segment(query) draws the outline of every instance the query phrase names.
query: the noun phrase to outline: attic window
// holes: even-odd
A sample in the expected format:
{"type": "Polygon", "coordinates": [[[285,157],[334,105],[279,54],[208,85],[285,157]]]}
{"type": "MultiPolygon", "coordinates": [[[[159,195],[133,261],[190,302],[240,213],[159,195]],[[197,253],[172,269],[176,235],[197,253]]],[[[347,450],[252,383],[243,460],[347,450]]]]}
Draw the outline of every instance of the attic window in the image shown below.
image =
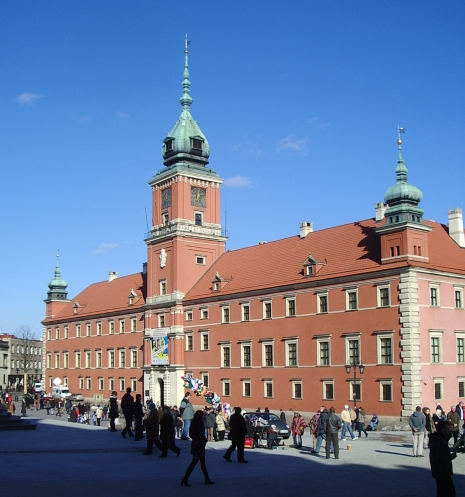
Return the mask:
{"type": "Polygon", "coordinates": [[[133,305],[134,301],[134,299],[135,298],[131,297],[129,299],[129,305],[133,305]]]}
{"type": "Polygon", "coordinates": [[[173,150],[173,140],[169,140],[165,142],[165,151],[168,152],[173,150]]]}
{"type": "Polygon", "coordinates": [[[314,267],[312,266],[307,266],[307,275],[312,276],[314,273],[314,267]]]}
{"type": "Polygon", "coordinates": [[[215,291],[219,291],[220,289],[220,284],[219,282],[215,282],[213,286],[213,288],[215,291]]]}
{"type": "Polygon", "coordinates": [[[198,150],[202,151],[202,146],[203,144],[201,140],[197,139],[192,139],[192,148],[198,150]]]}

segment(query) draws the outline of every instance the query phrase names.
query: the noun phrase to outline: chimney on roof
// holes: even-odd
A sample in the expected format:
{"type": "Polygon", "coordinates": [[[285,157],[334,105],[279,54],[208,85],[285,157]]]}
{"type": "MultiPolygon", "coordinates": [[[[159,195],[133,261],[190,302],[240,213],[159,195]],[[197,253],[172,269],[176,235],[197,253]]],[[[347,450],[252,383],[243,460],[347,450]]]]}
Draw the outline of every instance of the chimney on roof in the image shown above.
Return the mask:
{"type": "Polygon", "coordinates": [[[375,204],[375,218],[377,222],[382,220],[384,217],[385,212],[387,208],[387,204],[384,204],[382,201],[377,204],[375,204]]]}
{"type": "Polygon", "coordinates": [[[117,274],[119,274],[115,271],[109,271],[108,276],[108,283],[109,283],[115,279],[117,278],[117,274]]]}
{"type": "Polygon", "coordinates": [[[143,269],[142,273],[145,274],[147,274],[147,262],[144,262],[143,265],[143,269]]]}
{"type": "Polygon", "coordinates": [[[450,237],[461,247],[464,248],[465,246],[465,239],[463,223],[463,219],[462,208],[457,207],[453,210],[448,210],[449,232],[450,237]]]}
{"type": "Polygon", "coordinates": [[[313,222],[309,223],[305,221],[301,223],[299,223],[300,227],[300,238],[305,238],[309,233],[313,232],[313,222]]]}

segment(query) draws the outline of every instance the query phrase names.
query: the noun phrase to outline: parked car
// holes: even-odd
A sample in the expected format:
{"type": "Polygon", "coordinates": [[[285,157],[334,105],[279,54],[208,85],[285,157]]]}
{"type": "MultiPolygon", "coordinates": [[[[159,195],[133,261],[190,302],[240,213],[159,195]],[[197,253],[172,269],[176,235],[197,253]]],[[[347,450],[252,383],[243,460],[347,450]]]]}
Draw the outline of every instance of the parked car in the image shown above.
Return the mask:
{"type": "Polygon", "coordinates": [[[83,402],[84,400],[84,398],[82,394],[80,393],[73,393],[72,395],[71,393],[70,400],[72,401],[79,402],[83,402]]]}
{"type": "Polygon", "coordinates": [[[243,416],[246,422],[248,432],[254,439],[256,443],[255,446],[258,446],[257,442],[261,440],[274,440],[279,441],[279,439],[287,440],[290,436],[290,430],[287,424],[280,420],[279,416],[273,413],[267,412],[247,412],[243,414],[243,416]]]}

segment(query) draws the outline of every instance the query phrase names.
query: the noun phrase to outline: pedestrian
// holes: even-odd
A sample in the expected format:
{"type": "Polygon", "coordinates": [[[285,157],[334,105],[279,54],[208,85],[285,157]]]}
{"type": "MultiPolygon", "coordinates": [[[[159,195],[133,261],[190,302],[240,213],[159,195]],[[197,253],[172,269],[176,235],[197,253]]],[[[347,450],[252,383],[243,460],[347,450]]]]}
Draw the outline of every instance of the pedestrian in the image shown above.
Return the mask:
{"type": "Polygon", "coordinates": [[[76,406],[73,405],[70,411],[69,420],[69,422],[71,422],[75,423],[77,421],[77,417],[76,406]]]}
{"type": "Polygon", "coordinates": [[[134,400],[131,394],[131,388],[127,386],[126,393],[122,398],[121,403],[121,408],[123,412],[125,418],[126,426],[122,431],[123,438],[125,438],[126,433],[131,437],[135,436],[134,435],[131,430],[132,423],[134,411],[134,400]]]}
{"type": "Polygon", "coordinates": [[[367,432],[364,428],[365,422],[365,414],[366,414],[363,408],[363,407],[360,406],[356,412],[357,416],[357,426],[359,434],[359,438],[361,438],[361,432],[363,432],[367,438],[368,434],[367,432]]]}
{"type": "Polygon", "coordinates": [[[374,414],[373,412],[372,420],[371,418],[370,424],[371,430],[374,431],[376,430],[376,427],[379,423],[379,419],[375,412],[374,414]]]}
{"type": "Polygon", "coordinates": [[[325,424],[326,420],[330,413],[323,405],[320,409],[320,414],[318,417],[316,432],[317,434],[317,442],[314,446],[312,453],[318,454],[321,448],[323,440],[326,440],[327,444],[326,435],[325,424]]]}
{"type": "Polygon", "coordinates": [[[155,405],[152,401],[149,405],[149,413],[147,419],[145,420],[146,434],[147,444],[147,448],[143,455],[152,455],[153,444],[162,452],[162,445],[159,439],[159,415],[155,405]]]}
{"type": "Polygon", "coordinates": [[[162,454],[158,457],[163,458],[167,458],[168,448],[177,454],[177,458],[180,454],[181,449],[175,445],[175,434],[174,427],[173,418],[171,414],[169,406],[163,406],[163,416],[160,421],[160,437],[162,444],[162,454]]]}
{"type": "Polygon", "coordinates": [[[341,420],[335,413],[335,408],[331,407],[328,415],[325,421],[326,445],[326,459],[330,459],[331,446],[333,447],[335,459],[339,459],[338,430],[344,425],[341,420]]]}
{"type": "Polygon", "coordinates": [[[115,420],[118,416],[117,392],[116,391],[112,391],[109,401],[109,407],[110,429],[111,432],[115,432],[117,431],[115,425],[115,420]]]}
{"type": "Polygon", "coordinates": [[[286,416],[283,410],[281,408],[280,411],[280,420],[284,423],[286,423],[286,416]]]}
{"type": "Polygon", "coordinates": [[[458,413],[460,418],[459,425],[459,434],[463,434],[462,433],[464,422],[465,417],[464,419],[465,414],[464,403],[461,401],[457,404],[456,409],[457,413],[458,413]]]}
{"type": "Polygon", "coordinates": [[[426,421],[425,417],[421,410],[421,406],[417,406],[415,410],[410,417],[409,421],[409,425],[412,430],[413,446],[413,457],[423,457],[423,444],[424,436],[426,421]]]}
{"type": "Polygon", "coordinates": [[[225,436],[225,430],[226,426],[225,419],[223,415],[221,407],[220,407],[216,415],[217,435],[219,441],[223,441],[225,436]]]}
{"type": "Polygon", "coordinates": [[[425,417],[425,434],[423,444],[423,448],[425,449],[429,448],[429,436],[436,431],[436,425],[435,425],[431,415],[430,410],[428,407],[423,407],[422,411],[425,417]]]}
{"type": "Polygon", "coordinates": [[[102,419],[103,421],[107,421],[108,408],[109,407],[105,404],[102,409],[102,419]]]}
{"type": "Polygon", "coordinates": [[[302,437],[305,429],[308,425],[302,416],[296,411],[294,414],[293,420],[291,424],[291,431],[293,435],[294,443],[295,448],[302,448],[302,437]]]}
{"type": "Polygon", "coordinates": [[[35,403],[36,411],[39,411],[40,405],[40,401],[38,397],[36,395],[35,403]]]}
{"type": "Polygon", "coordinates": [[[446,420],[449,426],[452,437],[453,435],[454,441],[454,445],[457,441],[457,440],[459,433],[459,428],[460,416],[458,412],[456,411],[456,407],[457,406],[453,405],[451,407],[451,411],[447,414],[447,418],[446,420]]]}
{"type": "Polygon", "coordinates": [[[53,415],[54,415],[55,401],[53,398],[50,401],[50,414],[53,415]]]}
{"type": "Polygon", "coordinates": [[[208,442],[212,442],[214,440],[213,436],[214,428],[216,421],[216,417],[211,407],[207,407],[203,415],[203,419],[204,425],[206,432],[207,440],[208,442]]]}
{"type": "Polygon", "coordinates": [[[313,437],[313,449],[315,452],[318,442],[318,422],[322,412],[326,409],[322,406],[312,417],[310,420],[309,425],[310,431],[313,437]]]}
{"type": "Polygon", "coordinates": [[[189,437],[188,437],[190,425],[194,416],[194,410],[192,404],[190,403],[190,399],[191,395],[189,391],[187,391],[182,401],[181,402],[179,411],[182,416],[183,424],[183,430],[180,438],[187,441],[189,437]]]}
{"type": "MultiPolygon", "coordinates": [[[[26,416],[27,414],[27,408],[26,403],[23,399],[21,407],[21,412],[23,416],[26,416]]],[[[14,406],[14,403],[11,404],[14,406]]]]}
{"type": "Polygon", "coordinates": [[[244,448],[245,438],[247,434],[247,428],[246,423],[241,413],[241,407],[234,407],[234,414],[232,414],[229,421],[231,440],[231,445],[228,449],[226,453],[223,457],[227,462],[232,462],[230,456],[237,447],[237,453],[238,463],[245,463],[249,462],[244,459],[244,448]]]}
{"type": "Polygon", "coordinates": [[[182,417],[176,405],[173,407],[171,412],[173,417],[173,421],[175,429],[175,433],[176,437],[180,438],[181,437],[182,427],[182,417]]]}
{"type": "Polygon", "coordinates": [[[50,415],[51,405],[50,406],[50,401],[47,400],[44,406],[47,412],[47,413],[45,414],[50,415]]]}
{"type": "Polygon", "coordinates": [[[181,485],[188,486],[192,486],[188,483],[188,479],[200,459],[201,470],[205,478],[205,485],[211,485],[215,483],[210,478],[207,471],[205,460],[205,453],[206,455],[205,447],[208,439],[205,436],[205,431],[202,411],[197,411],[195,414],[189,430],[189,435],[192,440],[191,447],[192,460],[186,471],[185,475],[181,481],[181,485]]]}
{"type": "Polygon", "coordinates": [[[144,416],[143,408],[141,398],[141,394],[136,394],[136,400],[134,404],[134,408],[135,430],[135,441],[139,441],[143,440],[143,429],[142,420],[144,416]]]}
{"type": "MultiPolygon", "coordinates": [[[[16,407],[15,409],[15,405],[12,401],[9,405],[9,410],[12,416],[13,415],[15,414],[16,407]]],[[[25,408],[25,404],[23,399],[22,406],[23,404],[25,408]]]]}
{"type": "Polygon", "coordinates": [[[71,400],[68,397],[67,401],[66,399],[65,408],[68,415],[70,413],[71,405],[72,407],[71,400]]]}
{"type": "Polygon", "coordinates": [[[348,430],[352,440],[356,440],[358,437],[355,436],[352,430],[351,426],[351,422],[352,422],[350,409],[348,405],[345,405],[344,409],[341,413],[340,418],[342,423],[342,427],[341,440],[346,440],[345,437],[346,431],[348,430]]]}
{"type": "Polygon", "coordinates": [[[456,497],[456,492],[452,478],[453,474],[453,468],[452,461],[456,456],[455,451],[451,451],[448,445],[448,440],[450,437],[450,426],[447,422],[441,421],[436,425],[436,433],[430,434],[430,461],[432,476],[436,479],[437,491],[436,497],[456,497]]]}
{"type": "Polygon", "coordinates": [[[103,411],[100,405],[98,405],[97,408],[96,412],[97,420],[97,426],[101,426],[101,423],[103,411]]]}

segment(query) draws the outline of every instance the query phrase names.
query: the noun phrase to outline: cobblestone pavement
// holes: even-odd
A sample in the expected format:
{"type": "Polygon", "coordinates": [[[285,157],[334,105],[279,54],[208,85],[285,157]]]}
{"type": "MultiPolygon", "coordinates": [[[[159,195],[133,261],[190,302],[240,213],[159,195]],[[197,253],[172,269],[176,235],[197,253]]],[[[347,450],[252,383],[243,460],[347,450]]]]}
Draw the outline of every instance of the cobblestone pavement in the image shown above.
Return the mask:
{"type": "MultiPolygon", "coordinates": [[[[2,491],[16,491],[24,484],[38,485],[41,489],[47,482],[57,484],[67,497],[72,497],[95,491],[96,495],[116,497],[136,493],[180,492],[190,496],[204,496],[205,492],[238,493],[241,497],[254,496],[277,496],[281,497],[312,494],[342,493],[359,497],[410,497],[414,495],[435,496],[435,482],[431,476],[427,449],[424,458],[412,458],[410,433],[397,433],[375,432],[359,440],[340,441],[340,459],[325,460],[323,451],[317,456],[310,454],[312,439],[306,434],[303,439],[304,445],[302,449],[287,447],[282,450],[253,449],[245,451],[249,464],[238,465],[233,454],[233,463],[228,463],[221,458],[229,445],[227,441],[208,444],[206,460],[211,479],[217,483],[212,487],[205,487],[200,467],[196,467],[190,479],[191,488],[180,487],[180,481],[190,461],[190,442],[177,440],[176,444],[182,449],[179,459],[171,451],[166,459],[159,459],[157,450],[150,456],[142,456],[146,441],[135,442],[133,438],[123,439],[120,432],[112,433],[104,427],[71,424],[66,422],[66,417],[58,418],[39,412],[37,430],[0,432],[1,447],[0,451],[2,491]]],[[[465,496],[465,454],[458,454],[454,464],[454,480],[458,496],[465,496]]],[[[36,411],[27,411],[30,418],[36,411]]]]}

